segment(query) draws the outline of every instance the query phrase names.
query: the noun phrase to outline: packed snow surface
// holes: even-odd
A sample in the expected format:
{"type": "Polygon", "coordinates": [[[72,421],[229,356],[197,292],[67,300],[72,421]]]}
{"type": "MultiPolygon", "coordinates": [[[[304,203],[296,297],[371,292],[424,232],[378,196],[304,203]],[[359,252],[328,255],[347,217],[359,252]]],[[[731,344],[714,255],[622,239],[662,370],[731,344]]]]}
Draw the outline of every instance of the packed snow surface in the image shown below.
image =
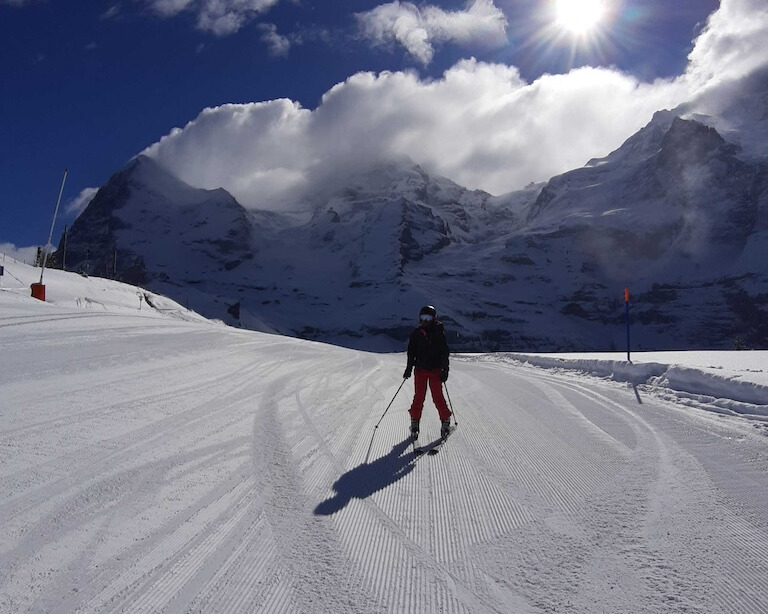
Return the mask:
{"type": "MultiPolygon", "coordinates": [[[[768,613],[768,432],[765,419],[765,353],[633,354],[631,364],[620,356],[454,355],[447,387],[458,427],[437,455],[416,456],[406,436],[412,381],[403,382],[404,354],[375,354],[227,327],[203,319],[170,300],[115,282],[46,270],[47,303],[29,297],[29,284],[38,280],[40,271],[5,259],[0,296],[0,612],[361,612],[768,613]]],[[[432,447],[439,431],[438,415],[428,400],[422,424],[421,446],[432,447]]]]}

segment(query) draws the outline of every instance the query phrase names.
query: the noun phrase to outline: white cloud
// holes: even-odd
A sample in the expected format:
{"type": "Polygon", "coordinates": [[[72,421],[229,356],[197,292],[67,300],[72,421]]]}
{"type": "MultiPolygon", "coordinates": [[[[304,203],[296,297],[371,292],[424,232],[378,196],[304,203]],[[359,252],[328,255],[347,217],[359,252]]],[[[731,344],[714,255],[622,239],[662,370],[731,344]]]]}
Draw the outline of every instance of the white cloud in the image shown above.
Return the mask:
{"type": "Polygon", "coordinates": [[[69,217],[78,217],[87,206],[96,194],[99,188],[85,188],[75,197],[65,204],[65,214],[69,217]]]}
{"type": "Polygon", "coordinates": [[[194,0],[148,0],[147,3],[155,12],[163,16],[169,17],[174,16],[191,7],[194,6],[194,0]]]}
{"type": "MultiPolygon", "coordinates": [[[[37,251],[37,246],[25,247],[18,247],[12,243],[0,243],[0,254],[2,254],[23,263],[32,264],[36,261],[37,251]]],[[[0,257],[0,265],[4,262],[0,257]]]]}
{"type": "Polygon", "coordinates": [[[426,65],[430,63],[434,54],[434,44],[451,41],[464,45],[477,44],[494,47],[507,44],[506,31],[507,22],[503,12],[495,6],[493,0],[473,0],[464,11],[448,12],[434,6],[419,7],[412,3],[396,1],[381,5],[370,11],[356,14],[362,36],[371,40],[377,44],[387,44],[396,42],[404,46],[410,54],[426,65]]]}
{"type": "Polygon", "coordinates": [[[224,187],[243,199],[243,204],[259,205],[264,202],[271,202],[305,184],[306,171],[311,166],[306,149],[308,126],[312,113],[289,100],[282,99],[262,103],[230,104],[205,110],[183,129],[176,129],[145,152],[157,159],[186,182],[197,187],[224,187]]]}
{"type": "Polygon", "coordinates": [[[120,3],[116,3],[111,5],[108,9],[101,14],[100,18],[104,20],[114,19],[120,14],[121,8],[120,3]]]}
{"type": "Polygon", "coordinates": [[[719,9],[710,16],[689,57],[689,65],[687,73],[694,83],[698,85],[741,77],[768,63],[768,2],[764,0],[723,0],[719,9]]]}
{"type": "Polygon", "coordinates": [[[291,46],[291,41],[288,37],[278,33],[276,25],[272,24],[260,24],[258,28],[262,31],[261,39],[267,46],[271,55],[275,57],[282,57],[287,56],[291,46]]]}
{"type": "Polygon", "coordinates": [[[626,74],[608,68],[580,68],[561,75],[546,75],[528,84],[514,67],[468,60],[459,62],[439,79],[423,80],[414,72],[358,73],[330,89],[315,110],[304,109],[288,99],[207,109],[184,128],[175,130],[146,151],[189,184],[209,188],[225,187],[246,206],[280,206],[280,202],[315,189],[331,176],[342,177],[345,171],[384,159],[407,156],[430,172],[444,175],[463,185],[500,194],[583,165],[590,158],[606,155],[649,121],[655,111],[676,106],[705,90],[706,78],[718,79],[718,70],[708,77],[703,66],[741,66],[740,72],[768,61],[758,48],[758,40],[768,40],[768,28],[764,27],[761,38],[749,28],[745,45],[735,44],[739,23],[755,23],[746,16],[760,8],[746,0],[723,0],[724,16],[713,16],[693,51],[689,71],[677,79],[643,83],[626,74]]]}
{"type": "Polygon", "coordinates": [[[145,0],[150,8],[163,17],[173,17],[184,11],[194,12],[197,16],[197,27],[202,30],[210,32],[218,36],[224,36],[235,33],[243,26],[251,21],[259,14],[264,12],[279,2],[281,0],[145,0]]]}
{"type": "Polygon", "coordinates": [[[682,93],[674,84],[650,86],[637,83],[633,78],[605,69],[581,69],[565,75],[543,77],[530,85],[524,82],[513,67],[466,60],[446,72],[441,80],[423,81],[414,73],[358,73],[325,94],[319,107],[312,112],[286,100],[240,105],[228,105],[206,110],[182,130],[176,130],[147,151],[188,183],[210,188],[224,186],[246,205],[261,206],[290,196],[334,173],[393,157],[407,156],[434,172],[444,175],[466,186],[501,193],[584,164],[591,157],[607,153],[649,120],[655,110],[679,103],[682,93]]]}

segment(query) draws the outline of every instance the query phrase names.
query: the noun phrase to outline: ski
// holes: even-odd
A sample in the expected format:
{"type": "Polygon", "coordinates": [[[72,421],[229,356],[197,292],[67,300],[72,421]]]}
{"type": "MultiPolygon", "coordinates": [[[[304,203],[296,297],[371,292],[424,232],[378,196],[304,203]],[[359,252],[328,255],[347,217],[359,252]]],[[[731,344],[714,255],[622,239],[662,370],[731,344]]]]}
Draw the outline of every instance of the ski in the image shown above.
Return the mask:
{"type": "Polygon", "coordinates": [[[413,451],[415,457],[420,457],[425,453],[425,449],[422,447],[417,445],[418,440],[418,436],[411,435],[411,440],[413,451]]]}
{"type": "Polygon", "coordinates": [[[453,432],[457,426],[453,425],[450,429],[447,434],[439,439],[436,443],[428,452],[429,455],[434,455],[438,454],[440,450],[450,436],[453,432]]]}
{"type": "Polygon", "coordinates": [[[411,436],[411,441],[413,448],[414,457],[419,458],[424,455],[433,455],[437,454],[444,443],[456,428],[456,425],[452,425],[445,437],[441,437],[424,446],[417,446],[418,438],[411,436]]]}

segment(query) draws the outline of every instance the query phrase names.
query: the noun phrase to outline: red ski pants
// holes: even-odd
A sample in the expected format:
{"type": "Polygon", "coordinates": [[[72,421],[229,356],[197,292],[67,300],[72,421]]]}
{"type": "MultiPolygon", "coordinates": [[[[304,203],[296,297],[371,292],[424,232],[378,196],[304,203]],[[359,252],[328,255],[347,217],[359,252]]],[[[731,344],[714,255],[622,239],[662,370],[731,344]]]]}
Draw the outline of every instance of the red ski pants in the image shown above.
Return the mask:
{"type": "Polygon", "coordinates": [[[442,392],[442,383],[440,379],[440,369],[434,370],[414,369],[414,378],[415,388],[413,401],[409,411],[411,418],[418,420],[421,418],[424,403],[426,395],[427,385],[429,385],[433,401],[438,411],[441,421],[448,420],[451,414],[442,392]]]}

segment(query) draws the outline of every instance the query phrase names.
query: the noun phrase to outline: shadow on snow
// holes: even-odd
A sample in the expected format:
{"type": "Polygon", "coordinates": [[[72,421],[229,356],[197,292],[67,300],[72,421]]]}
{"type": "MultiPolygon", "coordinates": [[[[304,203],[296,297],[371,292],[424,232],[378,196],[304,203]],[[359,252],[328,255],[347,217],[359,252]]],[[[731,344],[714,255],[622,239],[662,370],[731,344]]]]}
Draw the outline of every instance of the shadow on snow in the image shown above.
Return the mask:
{"type": "Polygon", "coordinates": [[[369,463],[365,462],[342,475],[333,485],[335,495],[319,504],[313,512],[317,515],[331,515],[346,507],[353,498],[364,499],[398,481],[412,471],[414,467],[413,461],[414,457],[412,452],[406,453],[412,445],[410,437],[394,446],[390,453],[369,463]]]}

